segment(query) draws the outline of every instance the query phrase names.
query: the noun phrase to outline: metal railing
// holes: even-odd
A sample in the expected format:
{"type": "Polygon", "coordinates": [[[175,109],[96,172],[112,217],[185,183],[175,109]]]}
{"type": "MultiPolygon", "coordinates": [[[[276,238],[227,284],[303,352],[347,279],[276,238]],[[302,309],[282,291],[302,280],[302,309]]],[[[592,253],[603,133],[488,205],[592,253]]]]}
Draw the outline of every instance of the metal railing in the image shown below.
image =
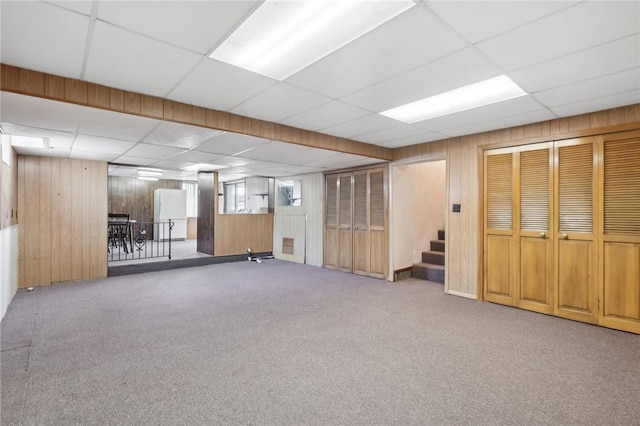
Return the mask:
{"type": "Polygon", "coordinates": [[[107,252],[108,262],[154,258],[165,257],[171,258],[171,232],[174,225],[174,221],[157,222],[113,221],[109,221],[108,226],[108,243],[107,252]]]}

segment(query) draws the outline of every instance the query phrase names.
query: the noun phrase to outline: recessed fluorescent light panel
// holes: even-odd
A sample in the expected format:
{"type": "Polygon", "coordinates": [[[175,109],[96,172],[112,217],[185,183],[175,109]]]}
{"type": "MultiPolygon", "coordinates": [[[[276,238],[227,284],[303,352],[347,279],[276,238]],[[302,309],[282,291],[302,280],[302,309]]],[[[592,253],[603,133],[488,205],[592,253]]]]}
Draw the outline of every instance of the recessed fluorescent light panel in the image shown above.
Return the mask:
{"type": "Polygon", "coordinates": [[[197,163],[199,164],[195,164],[182,168],[182,170],[183,170],[191,172],[208,171],[213,171],[221,169],[226,167],[227,166],[222,166],[209,164],[205,163],[197,163]]]}
{"type": "Polygon", "coordinates": [[[479,107],[523,96],[527,94],[504,74],[497,77],[486,80],[446,92],[401,106],[381,112],[380,114],[407,123],[413,123],[468,110],[479,107]]]}
{"type": "Polygon", "coordinates": [[[382,24],[415,5],[413,1],[402,0],[380,1],[344,0],[321,0],[291,1],[265,0],[209,57],[279,80],[283,80],[382,24]]]}

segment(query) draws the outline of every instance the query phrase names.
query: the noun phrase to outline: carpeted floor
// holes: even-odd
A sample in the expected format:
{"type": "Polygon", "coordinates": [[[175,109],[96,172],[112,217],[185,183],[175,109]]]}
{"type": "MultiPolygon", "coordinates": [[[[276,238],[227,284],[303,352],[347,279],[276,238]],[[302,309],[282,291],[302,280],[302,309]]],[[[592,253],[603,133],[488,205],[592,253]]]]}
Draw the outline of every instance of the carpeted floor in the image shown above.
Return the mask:
{"type": "Polygon", "coordinates": [[[415,280],[393,283],[271,259],[262,263],[238,262],[119,277],[19,291],[2,322],[1,387],[1,424],[94,424],[133,425],[185,424],[327,425],[495,424],[640,425],[640,336],[443,294],[441,285],[415,280]]]}

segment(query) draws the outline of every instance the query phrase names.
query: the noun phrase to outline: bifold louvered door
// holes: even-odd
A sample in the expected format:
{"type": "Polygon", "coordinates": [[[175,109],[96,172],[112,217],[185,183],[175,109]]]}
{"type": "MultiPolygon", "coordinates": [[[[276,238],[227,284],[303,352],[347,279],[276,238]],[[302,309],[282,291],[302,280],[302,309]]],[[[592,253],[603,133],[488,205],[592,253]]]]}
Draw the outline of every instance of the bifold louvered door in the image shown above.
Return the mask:
{"type": "Polygon", "coordinates": [[[640,333],[640,132],[627,132],[605,136],[603,144],[603,169],[600,175],[600,185],[603,189],[604,195],[599,216],[603,217],[602,225],[602,252],[600,256],[603,274],[603,283],[601,292],[602,308],[600,319],[605,326],[632,332],[640,333]]]}
{"type": "Polygon", "coordinates": [[[326,196],[325,203],[325,227],[324,250],[324,267],[331,269],[338,269],[339,245],[338,214],[338,175],[327,175],[325,179],[326,184],[325,191],[326,196]]]}
{"type": "Polygon", "coordinates": [[[538,312],[550,314],[554,312],[553,297],[554,292],[553,277],[553,199],[553,195],[552,143],[523,147],[517,153],[516,169],[518,178],[516,199],[519,199],[519,208],[516,216],[518,233],[517,242],[519,268],[517,298],[519,307],[538,312]]]}
{"type": "Polygon", "coordinates": [[[376,168],[326,176],[325,242],[325,267],[358,274],[382,278],[387,277],[387,266],[388,250],[386,201],[387,197],[385,168],[376,168]]]}
{"type": "Polygon", "coordinates": [[[555,142],[555,156],[557,163],[555,170],[556,207],[558,213],[555,240],[556,283],[557,293],[555,314],[567,318],[592,323],[597,322],[597,293],[596,282],[597,272],[595,234],[596,209],[597,189],[594,156],[595,138],[582,138],[555,142]]]}
{"type": "Polygon", "coordinates": [[[640,131],[633,131],[485,151],[484,166],[485,231],[484,236],[484,295],[486,300],[562,317],[632,332],[640,333],[640,131]]]}
{"type": "Polygon", "coordinates": [[[515,305],[515,264],[513,209],[514,187],[514,153],[509,150],[494,150],[485,154],[485,207],[484,270],[484,293],[485,299],[494,302],[509,305],[515,305]]]}
{"type": "Polygon", "coordinates": [[[551,238],[552,222],[552,171],[551,166],[552,144],[539,144],[532,146],[494,150],[485,153],[485,224],[484,295],[487,300],[545,313],[553,313],[553,247],[551,238]]]}

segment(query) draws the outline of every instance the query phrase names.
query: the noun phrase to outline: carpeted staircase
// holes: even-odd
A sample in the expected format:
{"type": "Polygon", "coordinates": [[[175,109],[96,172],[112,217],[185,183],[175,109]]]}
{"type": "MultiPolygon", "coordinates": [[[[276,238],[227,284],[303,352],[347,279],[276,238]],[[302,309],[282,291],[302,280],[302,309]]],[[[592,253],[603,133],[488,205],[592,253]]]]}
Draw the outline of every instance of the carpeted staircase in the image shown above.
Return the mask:
{"type": "Polygon", "coordinates": [[[430,251],[426,251],[422,252],[422,262],[413,265],[411,272],[411,276],[417,278],[444,284],[445,272],[445,230],[438,230],[438,240],[434,240],[430,241],[430,251]]]}

